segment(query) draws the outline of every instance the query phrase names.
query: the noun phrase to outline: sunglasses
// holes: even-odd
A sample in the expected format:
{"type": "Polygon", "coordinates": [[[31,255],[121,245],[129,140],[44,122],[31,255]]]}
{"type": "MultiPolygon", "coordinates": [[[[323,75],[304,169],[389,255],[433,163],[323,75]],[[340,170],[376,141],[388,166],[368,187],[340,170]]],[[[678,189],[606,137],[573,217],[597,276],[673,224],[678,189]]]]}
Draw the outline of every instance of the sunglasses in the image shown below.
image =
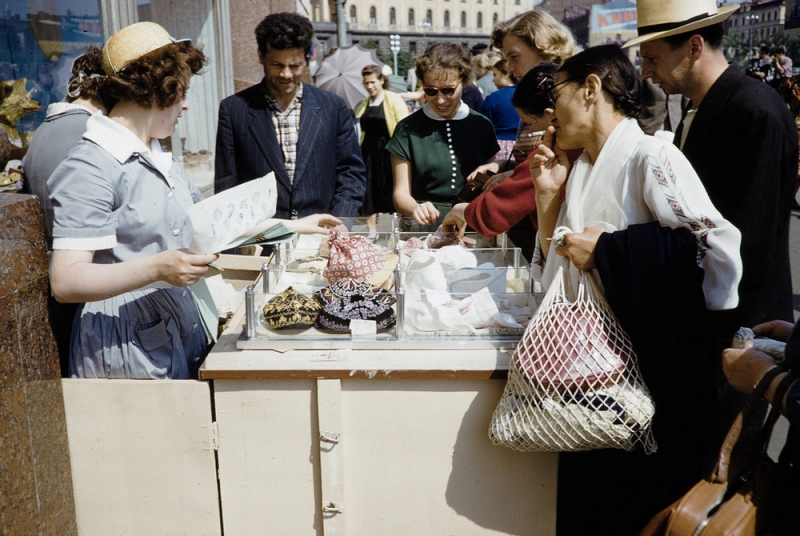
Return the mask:
{"type": "Polygon", "coordinates": [[[458,86],[454,87],[437,88],[433,87],[424,87],[423,91],[427,97],[434,97],[440,92],[446,97],[451,97],[456,90],[458,86]]]}

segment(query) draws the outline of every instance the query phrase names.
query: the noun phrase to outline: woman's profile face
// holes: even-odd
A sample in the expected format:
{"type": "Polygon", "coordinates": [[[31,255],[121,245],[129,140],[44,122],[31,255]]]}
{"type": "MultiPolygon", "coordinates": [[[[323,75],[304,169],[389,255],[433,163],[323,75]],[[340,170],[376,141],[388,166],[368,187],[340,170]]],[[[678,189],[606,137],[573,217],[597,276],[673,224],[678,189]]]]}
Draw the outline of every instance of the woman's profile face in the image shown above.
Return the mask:
{"type": "Polygon", "coordinates": [[[542,59],[538,50],[529,46],[517,37],[511,35],[507,35],[502,39],[503,51],[508,61],[507,71],[512,80],[518,81],[532,68],[542,63],[542,59]]]}
{"type": "Polygon", "coordinates": [[[189,103],[187,98],[188,88],[181,99],[171,106],[163,109],[153,108],[154,112],[157,114],[156,119],[152,124],[153,126],[151,137],[157,139],[163,139],[172,136],[175,132],[178,122],[184,111],[189,109],[189,103]]]}
{"type": "Polygon", "coordinates": [[[560,72],[556,74],[553,96],[555,103],[555,112],[551,121],[556,130],[556,136],[559,147],[563,149],[575,149],[585,147],[585,141],[581,133],[586,131],[583,124],[586,120],[581,93],[582,84],[568,78],[568,73],[560,72]]]}
{"type": "Polygon", "coordinates": [[[371,74],[364,77],[362,83],[370,97],[374,99],[375,98],[380,95],[383,91],[382,81],[374,74],[371,74]]]}
{"type": "Polygon", "coordinates": [[[437,114],[445,119],[451,119],[456,113],[460,106],[463,89],[463,85],[458,72],[451,70],[444,70],[433,73],[426,73],[422,80],[423,90],[425,93],[426,101],[437,114]]]}
{"type": "Polygon", "coordinates": [[[521,108],[515,108],[520,118],[523,125],[531,132],[536,132],[544,130],[551,125],[551,118],[553,114],[553,110],[548,107],[542,115],[533,115],[521,108]]]}

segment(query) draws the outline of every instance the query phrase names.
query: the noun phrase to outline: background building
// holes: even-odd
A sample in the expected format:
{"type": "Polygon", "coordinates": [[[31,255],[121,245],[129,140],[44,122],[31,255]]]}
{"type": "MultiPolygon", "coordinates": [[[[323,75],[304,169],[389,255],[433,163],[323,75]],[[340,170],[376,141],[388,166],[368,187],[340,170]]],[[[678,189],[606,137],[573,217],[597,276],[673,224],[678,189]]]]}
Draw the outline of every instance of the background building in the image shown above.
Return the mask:
{"type": "Polygon", "coordinates": [[[347,0],[344,9],[349,43],[338,43],[336,31],[336,6],[333,0],[311,0],[300,4],[309,4],[309,17],[314,23],[318,38],[323,47],[323,53],[332,47],[374,40],[384,52],[389,53],[389,35],[396,34],[401,36],[401,50],[415,55],[423,51],[429,44],[442,41],[456,42],[469,49],[478,44],[488,44],[493,25],[533,8],[533,0],[401,0],[397,1],[373,0],[347,0]]]}
{"type": "Polygon", "coordinates": [[[752,43],[752,46],[758,47],[761,43],[771,41],[784,33],[786,6],[785,0],[769,0],[767,1],[745,2],[741,3],[741,7],[725,22],[726,34],[743,42],[752,43]]]}

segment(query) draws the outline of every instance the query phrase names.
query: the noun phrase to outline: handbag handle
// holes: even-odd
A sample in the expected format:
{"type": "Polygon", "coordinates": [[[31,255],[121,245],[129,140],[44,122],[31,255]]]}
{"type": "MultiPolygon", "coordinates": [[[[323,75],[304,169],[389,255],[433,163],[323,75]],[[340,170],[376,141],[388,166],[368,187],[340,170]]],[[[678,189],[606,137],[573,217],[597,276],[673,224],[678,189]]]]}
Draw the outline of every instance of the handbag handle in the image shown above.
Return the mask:
{"type": "MultiPolygon", "coordinates": [[[[722,445],[716,466],[711,476],[712,482],[724,483],[728,481],[728,476],[731,460],[731,453],[740,436],[745,417],[749,419],[763,398],[764,394],[772,381],[778,375],[786,370],[782,367],[775,367],[767,372],[747,399],[744,406],[735,419],[722,445]]],[[[776,404],[770,412],[757,439],[753,443],[751,451],[762,452],[766,449],[774,425],[780,415],[776,404]]]]}

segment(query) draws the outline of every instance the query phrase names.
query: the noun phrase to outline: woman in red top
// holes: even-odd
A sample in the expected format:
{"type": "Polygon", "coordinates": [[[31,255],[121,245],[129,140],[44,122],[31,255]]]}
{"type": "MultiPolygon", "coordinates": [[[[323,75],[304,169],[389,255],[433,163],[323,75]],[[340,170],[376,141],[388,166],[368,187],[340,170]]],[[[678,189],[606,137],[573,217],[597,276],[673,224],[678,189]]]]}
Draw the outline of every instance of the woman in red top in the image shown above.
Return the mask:
{"type": "MultiPolygon", "coordinates": [[[[523,162],[519,164],[511,171],[500,174],[507,177],[494,187],[490,186],[476,199],[469,203],[457,203],[443,220],[443,224],[456,224],[460,227],[468,226],[483,236],[492,237],[508,231],[524,218],[528,217],[535,228],[537,221],[534,187],[529,170],[529,160],[536,153],[534,149],[523,162]]],[[[521,120],[535,135],[541,133],[549,126],[554,107],[551,93],[555,74],[558,69],[557,65],[549,63],[541,63],[530,70],[522,79],[515,90],[512,102],[520,116],[521,120]]],[[[530,262],[535,244],[535,235],[511,238],[516,247],[520,247],[524,255],[530,262]]]]}

